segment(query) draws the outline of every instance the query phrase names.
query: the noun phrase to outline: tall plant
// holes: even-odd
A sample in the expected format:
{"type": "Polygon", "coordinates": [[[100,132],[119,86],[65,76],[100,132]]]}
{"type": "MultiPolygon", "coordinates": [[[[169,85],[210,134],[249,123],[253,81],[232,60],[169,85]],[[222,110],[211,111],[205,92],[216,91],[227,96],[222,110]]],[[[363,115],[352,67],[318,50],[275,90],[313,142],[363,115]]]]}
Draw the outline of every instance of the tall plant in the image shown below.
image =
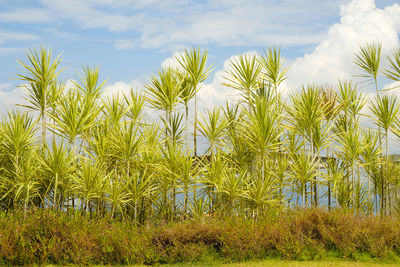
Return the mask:
{"type": "Polygon", "coordinates": [[[28,82],[24,86],[27,92],[27,96],[25,98],[29,104],[23,106],[39,112],[42,126],[42,145],[44,146],[46,140],[46,136],[48,108],[52,106],[57,99],[55,95],[51,93],[53,88],[55,88],[57,82],[57,78],[61,71],[59,68],[61,61],[61,54],[53,58],[52,49],[43,47],[37,50],[29,50],[26,54],[28,60],[27,64],[19,59],[18,62],[23,68],[24,70],[22,74],[18,74],[18,78],[23,81],[28,82]]]}

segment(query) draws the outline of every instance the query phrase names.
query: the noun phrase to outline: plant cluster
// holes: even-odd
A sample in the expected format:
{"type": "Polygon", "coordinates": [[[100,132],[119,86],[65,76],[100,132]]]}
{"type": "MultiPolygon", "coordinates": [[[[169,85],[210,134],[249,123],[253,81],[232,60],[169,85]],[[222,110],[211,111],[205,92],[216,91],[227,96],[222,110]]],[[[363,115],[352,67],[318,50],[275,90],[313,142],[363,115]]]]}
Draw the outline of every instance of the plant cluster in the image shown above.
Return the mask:
{"type": "Polygon", "coordinates": [[[287,97],[283,97],[280,88],[288,73],[278,48],[269,48],[263,53],[244,54],[233,58],[224,74],[224,84],[240,94],[239,101],[198,114],[197,94],[212,70],[207,63],[207,52],[199,49],[188,50],[177,56],[178,67],[163,68],[146,83],[144,92],[107,96],[103,93],[105,82],[100,80],[98,68],[84,67],[70,87],[59,80],[61,56],[53,57],[51,49],[44,48],[27,52],[27,62],[19,61],[23,70],[18,76],[26,90],[26,103],[20,106],[36,111],[37,117],[19,110],[8,112],[0,122],[0,209],[5,211],[22,210],[24,214],[33,209],[49,209],[101,216],[142,224],[161,220],[168,221],[214,215],[239,216],[256,220],[268,213],[277,213],[295,206],[310,207],[323,205],[351,210],[355,213],[380,213],[388,216],[399,211],[400,203],[398,194],[400,177],[395,157],[389,155],[389,135],[400,137],[399,103],[395,95],[378,87],[378,78],[382,75],[395,81],[400,80],[400,49],[388,57],[388,67],[381,66],[381,44],[363,45],[353,59],[364,81],[371,81],[376,90],[376,96],[369,100],[355,81],[339,81],[336,86],[305,85],[287,97]],[[145,117],[146,109],[158,110],[160,121],[152,121],[145,117]],[[198,135],[208,142],[206,155],[199,155],[198,135]],[[360,117],[366,117],[374,122],[375,128],[360,127],[360,117]],[[194,101],[194,121],[189,117],[189,108],[194,101]]]}

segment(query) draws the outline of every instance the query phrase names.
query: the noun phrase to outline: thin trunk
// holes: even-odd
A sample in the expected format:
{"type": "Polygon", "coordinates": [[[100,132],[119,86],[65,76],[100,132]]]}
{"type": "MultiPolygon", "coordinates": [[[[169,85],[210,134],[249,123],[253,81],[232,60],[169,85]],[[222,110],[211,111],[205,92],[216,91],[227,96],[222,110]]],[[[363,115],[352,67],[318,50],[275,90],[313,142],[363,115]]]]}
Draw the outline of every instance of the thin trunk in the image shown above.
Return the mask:
{"type": "MultiPolygon", "coordinates": [[[[42,129],[42,143],[43,149],[44,149],[46,142],[46,126],[47,128],[46,123],[46,111],[44,108],[41,113],[42,129]]],[[[46,106],[46,103],[45,104],[46,106]]]]}
{"type": "Polygon", "coordinates": [[[176,214],[176,195],[175,180],[173,183],[172,193],[173,209],[173,216],[177,215],[176,214]]]}
{"type": "MultiPolygon", "coordinates": [[[[310,200],[310,207],[312,204],[316,205],[316,193],[315,191],[313,195],[313,184],[314,186],[314,191],[316,188],[316,181],[310,181],[310,193],[311,191],[310,200]],[[313,201],[313,197],[314,199],[314,204],[313,201]]],[[[314,152],[313,135],[312,129],[311,127],[310,135],[310,139],[311,153],[311,157],[314,162],[314,152]]],[[[315,177],[316,179],[316,176],[315,177]]]]}
{"type": "Polygon", "coordinates": [[[29,187],[25,190],[27,190],[26,193],[26,197],[24,201],[24,217],[23,217],[25,221],[26,215],[27,207],[29,196],[29,187]]]}
{"type": "MultiPolygon", "coordinates": [[[[385,130],[385,146],[386,162],[386,175],[385,175],[388,179],[389,173],[389,161],[388,144],[388,130],[385,130]]],[[[385,214],[387,214],[387,207],[389,203],[386,203],[385,208],[385,214]]],[[[385,191],[389,199],[389,194],[388,190],[385,189],[385,191]]],[[[386,197],[385,196],[385,201],[387,202],[389,201],[386,201],[386,197]]],[[[382,186],[387,186],[385,185],[384,185],[382,186]]]]}
{"type": "Polygon", "coordinates": [[[195,103],[195,110],[194,127],[194,154],[196,158],[197,156],[197,94],[195,94],[195,99],[194,97],[195,103]]]}
{"type": "MultiPolygon", "coordinates": [[[[316,176],[316,180],[314,186],[314,190],[315,194],[314,198],[315,206],[318,207],[319,205],[319,191],[318,193],[319,187],[318,180],[318,176],[316,176]]],[[[320,153],[318,150],[317,154],[318,160],[318,170],[320,173],[320,153]]]]}
{"type": "Polygon", "coordinates": [[[248,91],[248,111],[250,115],[251,112],[251,93],[250,89],[246,90],[248,91]]]}
{"type": "MultiPolygon", "coordinates": [[[[328,178],[328,184],[327,182],[328,190],[328,209],[330,212],[331,208],[331,191],[330,174],[330,170],[328,166],[327,170],[328,178]]],[[[327,164],[331,163],[330,162],[329,153],[330,147],[328,143],[327,147],[326,160],[327,164]]]]}
{"type": "Polygon", "coordinates": [[[356,190],[355,192],[354,179],[354,164],[355,163],[351,162],[351,173],[352,185],[353,205],[353,210],[356,206],[356,201],[355,197],[357,196],[355,194],[356,190]]]}
{"type": "Polygon", "coordinates": [[[115,207],[114,203],[112,206],[111,213],[111,218],[114,218],[115,207]]]}
{"type": "Polygon", "coordinates": [[[137,221],[137,201],[135,201],[134,206],[134,220],[136,224],[137,221]]]}
{"type": "Polygon", "coordinates": [[[128,158],[127,165],[126,173],[128,180],[130,176],[130,163],[128,158]]]}
{"type": "Polygon", "coordinates": [[[188,194],[188,190],[187,186],[185,186],[184,199],[184,214],[185,218],[187,214],[188,194]]]}
{"type": "MultiPolygon", "coordinates": [[[[73,140],[73,153],[76,153],[76,137],[74,137],[73,140]]],[[[75,200],[73,194],[72,197],[72,202],[71,200],[72,204],[72,207],[74,210],[75,206],[75,200]]]]}
{"type": "Polygon", "coordinates": [[[265,172],[264,159],[264,155],[265,154],[261,153],[261,177],[263,184],[264,182],[265,172]]]}
{"type": "Polygon", "coordinates": [[[186,147],[189,152],[189,127],[188,110],[188,104],[189,103],[185,102],[185,117],[186,123],[185,127],[186,137],[186,147]]]}
{"type": "Polygon", "coordinates": [[[55,181],[54,190],[53,194],[54,194],[53,199],[53,203],[55,210],[57,207],[56,198],[57,194],[58,180],[58,173],[56,173],[55,176],[55,181]]]}
{"type": "MultiPolygon", "coordinates": [[[[381,208],[380,212],[381,216],[385,215],[384,207],[385,203],[384,196],[385,192],[384,185],[384,179],[383,168],[381,165],[380,169],[381,183],[381,198],[380,200],[381,204],[381,208]]],[[[381,132],[381,128],[382,127],[378,126],[378,136],[379,146],[382,147],[381,132]]],[[[377,79],[378,78],[374,77],[374,82],[377,95],[377,96],[380,101],[380,96],[378,87],[377,83],[377,79]]]]}

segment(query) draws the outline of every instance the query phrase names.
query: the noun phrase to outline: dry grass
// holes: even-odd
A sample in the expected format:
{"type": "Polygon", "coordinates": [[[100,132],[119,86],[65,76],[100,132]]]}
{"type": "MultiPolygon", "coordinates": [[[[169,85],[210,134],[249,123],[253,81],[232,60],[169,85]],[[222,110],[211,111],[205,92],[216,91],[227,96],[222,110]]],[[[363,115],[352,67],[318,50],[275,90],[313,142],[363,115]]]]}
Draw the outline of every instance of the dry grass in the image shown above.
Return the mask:
{"type": "MultiPolygon", "coordinates": [[[[356,266],[361,261],[360,266],[381,264],[382,260],[400,262],[400,221],[396,218],[388,218],[357,216],[339,211],[328,212],[320,209],[300,210],[283,213],[277,218],[272,217],[257,221],[241,218],[211,218],[195,221],[185,221],[139,227],[103,218],[97,218],[47,211],[28,214],[25,221],[22,215],[17,213],[0,216],[0,265],[55,264],[75,264],[80,265],[103,264],[119,265],[126,264],[137,264],[212,263],[260,261],[254,265],[271,266],[314,266],[356,266]],[[273,261],[264,259],[299,260],[298,262],[273,261]],[[340,261],[323,262],[331,259],[340,261]],[[345,263],[341,260],[352,260],[345,263]]],[[[250,266],[246,263],[237,266],[250,266]]]]}

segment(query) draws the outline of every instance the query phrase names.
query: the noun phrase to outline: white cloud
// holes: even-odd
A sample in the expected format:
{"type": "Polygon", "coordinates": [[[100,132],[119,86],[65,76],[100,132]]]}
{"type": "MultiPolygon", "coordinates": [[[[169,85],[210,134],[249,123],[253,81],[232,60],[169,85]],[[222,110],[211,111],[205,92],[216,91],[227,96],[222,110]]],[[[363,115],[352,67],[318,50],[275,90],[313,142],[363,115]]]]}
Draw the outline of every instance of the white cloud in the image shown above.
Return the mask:
{"type": "Polygon", "coordinates": [[[0,29],[0,43],[4,43],[8,41],[31,41],[39,39],[39,36],[31,34],[22,33],[5,30],[0,29]]]}
{"type": "Polygon", "coordinates": [[[114,43],[115,48],[119,50],[127,50],[131,49],[135,47],[135,40],[129,39],[119,39],[121,40],[116,40],[114,43]]]}
{"type": "Polygon", "coordinates": [[[0,112],[1,114],[5,114],[8,110],[13,109],[15,108],[17,104],[22,104],[24,100],[23,99],[24,89],[21,87],[15,87],[10,83],[2,83],[4,84],[0,84],[0,112]]]}
{"type": "Polygon", "coordinates": [[[341,7],[341,20],[330,28],[320,44],[310,53],[296,60],[291,66],[287,86],[293,89],[298,88],[303,84],[308,83],[334,83],[339,79],[346,79],[351,78],[358,73],[353,62],[354,55],[362,44],[373,41],[381,41],[383,53],[386,53],[399,45],[398,35],[400,19],[400,6],[397,4],[381,9],[376,8],[374,0],[354,0],[348,4],[341,7]]]}
{"type": "Polygon", "coordinates": [[[175,52],[172,56],[167,58],[163,61],[162,60],[161,67],[164,68],[169,68],[182,69],[181,65],[180,64],[177,59],[178,57],[180,60],[181,56],[182,58],[183,52],[175,52]]]}
{"type": "Polygon", "coordinates": [[[41,30],[57,38],[72,40],[81,40],[85,39],[85,37],[81,35],[73,33],[60,30],[56,28],[50,27],[46,28],[41,28],[41,30]]]}
{"type": "Polygon", "coordinates": [[[134,80],[128,83],[127,83],[123,81],[119,81],[114,83],[110,85],[106,85],[104,89],[103,94],[105,97],[110,97],[114,95],[129,95],[131,91],[132,90],[136,91],[140,91],[143,90],[144,86],[140,81],[134,80]]]}
{"type": "MultiPolygon", "coordinates": [[[[54,21],[58,21],[61,19],[74,21],[79,26],[83,28],[105,28],[114,31],[124,31],[135,26],[136,17],[122,15],[115,12],[108,12],[97,8],[87,1],[73,0],[59,0],[55,1],[51,0],[40,0],[41,3],[45,11],[52,15],[48,17],[54,21]]],[[[19,13],[18,9],[12,12],[19,13]]]]}
{"type": "Polygon", "coordinates": [[[36,35],[5,30],[4,30],[0,28],[0,54],[7,54],[16,52],[20,52],[25,50],[25,48],[15,46],[15,45],[11,46],[7,43],[16,41],[23,42],[28,42],[36,40],[38,40],[40,37],[36,35]]]}
{"type": "MultiPolygon", "coordinates": [[[[136,35],[135,44],[148,48],[160,48],[168,46],[214,43],[220,45],[266,45],[270,44],[293,45],[306,45],[319,43],[322,34],[329,24],[329,20],[336,17],[341,3],[348,2],[348,0],[328,0],[324,1],[314,0],[303,1],[284,0],[276,2],[263,0],[241,1],[220,1],[210,0],[202,2],[196,2],[185,0],[174,1],[170,0],[150,0],[124,0],[120,1],[102,0],[97,1],[93,0],[84,1],[80,0],[39,0],[41,6],[34,8],[18,8],[0,13],[0,20],[7,22],[37,23],[50,22],[56,22],[73,23],[82,28],[104,28],[112,31],[127,32],[136,35]],[[325,20],[316,20],[317,15],[325,20]]],[[[122,38],[114,44],[117,49],[128,49],[127,42],[121,43],[122,38]]]]}
{"type": "Polygon", "coordinates": [[[29,8],[25,9],[25,8],[2,13],[0,15],[0,21],[7,22],[31,23],[40,23],[49,22],[54,20],[54,17],[47,11],[49,10],[38,8],[29,8]]]}

